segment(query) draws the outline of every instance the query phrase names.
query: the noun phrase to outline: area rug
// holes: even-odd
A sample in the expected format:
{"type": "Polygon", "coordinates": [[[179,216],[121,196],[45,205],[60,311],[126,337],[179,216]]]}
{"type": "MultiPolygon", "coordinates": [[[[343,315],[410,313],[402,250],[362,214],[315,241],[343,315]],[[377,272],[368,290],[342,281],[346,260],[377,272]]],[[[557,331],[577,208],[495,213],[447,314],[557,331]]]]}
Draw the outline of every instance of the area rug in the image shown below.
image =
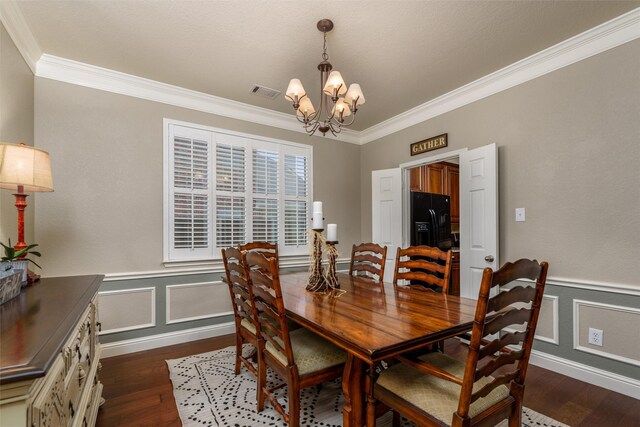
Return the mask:
{"type": "MultiPolygon", "coordinates": [[[[244,367],[239,376],[234,376],[235,348],[229,347],[224,349],[167,361],[175,399],[182,423],[184,427],[211,426],[252,427],[257,426],[286,426],[282,418],[267,401],[264,412],[256,413],[256,381],[252,374],[244,367]]],[[[301,393],[301,404],[300,425],[311,427],[342,427],[342,408],[344,400],[339,379],[319,386],[303,389],[301,393]]],[[[524,407],[523,412],[523,427],[569,427],[564,424],[524,407]]],[[[381,427],[389,427],[391,423],[390,413],[378,420],[377,425],[381,427]]],[[[281,380],[270,371],[267,378],[270,386],[280,384],[281,380]]],[[[287,408],[286,386],[279,391],[279,401],[287,408]]],[[[413,426],[413,424],[405,421],[404,426],[413,426]]],[[[502,427],[507,425],[506,421],[498,425],[502,427]]],[[[245,352],[251,351],[247,346],[245,352]]]]}

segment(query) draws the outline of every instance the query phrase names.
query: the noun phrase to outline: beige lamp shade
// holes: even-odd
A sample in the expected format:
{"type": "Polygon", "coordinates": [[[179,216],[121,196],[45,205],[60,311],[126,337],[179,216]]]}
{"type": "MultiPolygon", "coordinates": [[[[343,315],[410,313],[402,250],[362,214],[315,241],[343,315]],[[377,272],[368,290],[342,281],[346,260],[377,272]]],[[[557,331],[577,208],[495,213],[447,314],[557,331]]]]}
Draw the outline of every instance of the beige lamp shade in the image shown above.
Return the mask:
{"type": "Polygon", "coordinates": [[[334,114],[338,116],[347,117],[351,115],[351,110],[349,106],[344,100],[345,99],[339,99],[336,103],[332,110],[332,114],[334,114]]]}
{"type": "Polygon", "coordinates": [[[296,112],[297,115],[301,117],[310,117],[315,111],[314,107],[311,101],[307,96],[300,101],[300,105],[297,111],[296,112]]]}
{"type": "Polygon", "coordinates": [[[337,91],[337,95],[343,95],[347,90],[346,85],[339,71],[333,70],[329,75],[323,90],[326,95],[333,96],[335,91],[337,91]]]}
{"type": "Polygon", "coordinates": [[[295,78],[291,80],[287,89],[285,97],[291,101],[298,100],[303,97],[306,93],[302,84],[300,80],[295,78]]]}
{"type": "Polygon", "coordinates": [[[344,98],[346,102],[350,105],[352,105],[353,101],[357,99],[356,104],[357,106],[361,105],[365,103],[365,98],[359,84],[355,83],[351,84],[344,98]]]}
{"type": "Polygon", "coordinates": [[[23,144],[12,144],[0,143],[0,188],[13,190],[17,190],[19,186],[23,186],[25,192],[49,192],[53,190],[50,161],[48,152],[23,144]]]}

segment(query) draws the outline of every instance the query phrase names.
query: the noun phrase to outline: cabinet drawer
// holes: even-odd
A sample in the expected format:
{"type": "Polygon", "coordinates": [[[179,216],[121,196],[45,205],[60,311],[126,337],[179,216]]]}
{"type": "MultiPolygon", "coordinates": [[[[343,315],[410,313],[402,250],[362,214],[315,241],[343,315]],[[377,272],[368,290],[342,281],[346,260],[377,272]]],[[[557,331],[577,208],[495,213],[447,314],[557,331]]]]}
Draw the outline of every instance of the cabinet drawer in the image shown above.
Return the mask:
{"type": "Polygon", "coordinates": [[[31,425],[38,426],[64,426],[68,425],[68,407],[65,407],[66,403],[64,383],[65,383],[64,364],[61,358],[57,358],[50,372],[46,378],[45,383],[37,396],[31,406],[31,425]]]}
{"type": "Polygon", "coordinates": [[[84,347],[90,346],[90,338],[92,306],[90,304],[83,314],[80,321],[72,334],[63,347],[61,351],[65,364],[65,371],[70,372],[75,369],[75,365],[81,361],[84,347]]]}
{"type": "Polygon", "coordinates": [[[69,413],[68,416],[69,420],[73,419],[78,411],[83,393],[84,387],[91,387],[85,384],[87,375],[86,371],[81,364],[76,364],[73,370],[67,374],[65,385],[65,391],[66,407],[69,413]]]}

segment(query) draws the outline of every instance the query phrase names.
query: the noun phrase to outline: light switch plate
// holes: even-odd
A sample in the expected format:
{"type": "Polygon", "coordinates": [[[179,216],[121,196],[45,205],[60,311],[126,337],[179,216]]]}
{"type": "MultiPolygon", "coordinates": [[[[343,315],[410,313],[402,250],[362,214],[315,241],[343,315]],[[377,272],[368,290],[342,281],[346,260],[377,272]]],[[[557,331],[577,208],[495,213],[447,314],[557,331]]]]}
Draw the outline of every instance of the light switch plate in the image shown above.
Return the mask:
{"type": "Polygon", "coordinates": [[[515,221],[518,222],[524,222],[525,220],[525,208],[516,208],[515,211],[515,221]]]}

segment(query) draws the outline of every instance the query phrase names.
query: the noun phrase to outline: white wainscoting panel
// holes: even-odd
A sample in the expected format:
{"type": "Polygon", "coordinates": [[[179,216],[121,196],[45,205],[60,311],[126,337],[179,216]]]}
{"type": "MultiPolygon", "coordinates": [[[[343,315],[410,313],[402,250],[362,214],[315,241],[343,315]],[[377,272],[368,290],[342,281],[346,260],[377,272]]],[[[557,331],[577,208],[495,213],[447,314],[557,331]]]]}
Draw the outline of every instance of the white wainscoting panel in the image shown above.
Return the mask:
{"type": "Polygon", "coordinates": [[[173,285],[166,286],[166,323],[170,324],[202,319],[218,317],[233,314],[229,292],[227,285],[221,282],[205,282],[201,283],[196,283],[173,285]]]}
{"type": "Polygon", "coordinates": [[[225,323],[178,331],[114,342],[101,345],[102,349],[101,358],[105,358],[167,346],[198,340],[235,333],[235,322],[227,322],[225,323]]]}
{"type": "MultiPolygon", "coordinates": [[[[559,299],[558,296],[543,295],[543,299],[536,329],[535,339],[538,340],[548,342],[559,346],[559,327],[558,304],[559,299]]],[[[505,328],[505,330],[514,331],[523,331],[526,325],[516,325],[510,328],[505,328]]],[[[514,307],[520,308],[531,304],[514,304],[514,307]]]]}
{"type": "Polygon", "coordinates": [[[573,305],[574,349],[634,365],[640,366],[640,309],[629,307],[575,299],[573,305]],[[590,327],[603,330],[603,346],[596,346],[588,343],[588,331],[590,327]]]}
{"type": "Polygon", "coordinates": [[[102,327],[101,335],[151,327],[156,326],[156,314],[155,310],[156,294],[154,287],[140,288],[98,292],[98,298],[99,316],[102,327]]]}
{"type": "Polygon", "coordinates": [[[559,322],[558,303],[559,299],[558,296],[544,295],[537,325],[535,339],[551,343],[556,345],[560,345],[559,338],[559,322]]]}

